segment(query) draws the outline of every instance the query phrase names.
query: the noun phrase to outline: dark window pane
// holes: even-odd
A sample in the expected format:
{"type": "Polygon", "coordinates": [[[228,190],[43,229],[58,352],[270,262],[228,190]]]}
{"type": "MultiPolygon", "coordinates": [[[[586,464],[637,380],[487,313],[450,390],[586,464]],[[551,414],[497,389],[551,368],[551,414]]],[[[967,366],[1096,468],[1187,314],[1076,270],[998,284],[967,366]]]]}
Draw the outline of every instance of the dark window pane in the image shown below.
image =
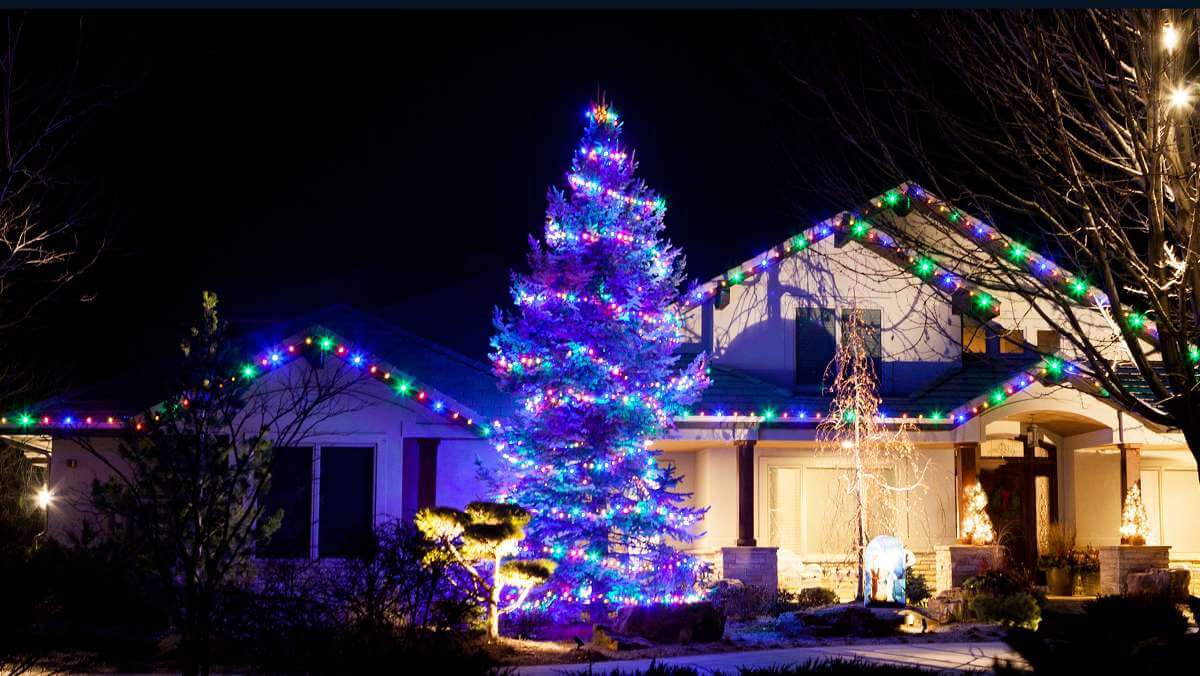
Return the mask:
{"type": "Polygon", "coordinates": [[[280,558],[309,558],[310,552],[312,470],[312,447],[282,447],[276,449],[269,490],[261,500],[264,518],[269,518],[282,509],[283,517],[278,529],[257,546],[258,556],[280,558]]]}
{"type": "Polygon", "coordinates": [[[1025,337],[1023,329],[1013,329],[1007,332],[1000,342],[1000,352],[1006,354],[1019,354],[1024,352],[1024,345],[1025,337]]]}
{"type": "MultiPolygon", "coordinates": [[[[864,342],[869,355],[872,359],[876,380],[883,380],[882,362],[881,309],[858,309],[864,335],[864,342]]],[[[841,316],[843,339],[848,331],[848,326],[851,310],[843,308],[841,316]]]]}
{"type": "Polygon", "coordinates": [[[796,324],[796,381],[798,385],[822,385],[826,368],[832,359],[836,347],[835,326],[835,313],[833,309],[823,308],[798,308],[796,324]]]}
{"type": "Polygon", "coordinates": [[[374,449],[370,447],[344,447],[322,446],[320,456],[318,551],[320,557],[344,558],[362,555],[366,551],[373,525],[373,469],[374,449]]]}
{"type": "Polygon", "coordinates": [[[964,353],[979,354],[983,354],[987,352],[987,337],[985,328],[981,323],[971,318],[964,316],[961,323],[962,333],[962,350],[964,353]]]}
{"type": "Polygon", "coordinates": [[[1054,330],[1037,330],[1037,339],[1039,352],[1051,354],[1056,353],[1060,348],[1060,336],[1058,332],[1054,330]]]}

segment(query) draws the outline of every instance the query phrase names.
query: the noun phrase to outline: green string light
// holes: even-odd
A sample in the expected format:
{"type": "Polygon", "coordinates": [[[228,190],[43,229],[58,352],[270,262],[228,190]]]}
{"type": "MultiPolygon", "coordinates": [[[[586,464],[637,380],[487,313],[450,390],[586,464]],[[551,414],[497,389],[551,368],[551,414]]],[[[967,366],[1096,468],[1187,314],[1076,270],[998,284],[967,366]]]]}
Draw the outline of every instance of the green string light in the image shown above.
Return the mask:
{"type": "Polygon", "coordinates": [[[1144,327],[1146,319],[1144,315],[1140,313],[1129,313],[1126,320],[1129,327],[1134,330],[1140,330],[1144,327]]]}
{"type": "Polygon", "coordinates": [[[916,262],[914,266],[915,273],[920,277],[927,277],[933,273],[936,267],[935,263],[930,259],[925,257],[921,257],[916,262]]]}
{"type": "Polygon", "coordinates": [[[985,293],[979,292],[975,297],[974,302],[977,307],[982,310],[986,310],[991,306],[993,301],[991,297],[985,293]]]}
{"type": "Polygon", "coordinates": [[[1068,282],[1068,290],[1071,295],[1077,297],[1081,297],[1086,294],[1089,288],[1088,282],[1083,277],[1077,277],[1068,282]]]}
{"type": "Polygon", "coordinates": [[[1028,248],[1021,244],[1015,242],[1010,246],[1009,255],[1010,259],[1016,262],[1023,262],[1029,253],[1028,248]]]}
{"type": "Polygon", "coordinates": [[[1063,363],[1061,359],[1051,357],[1046,359],[1045,366],[1047,372],[1056,377],[1061,376],[1063,368],[1063,363]]]}

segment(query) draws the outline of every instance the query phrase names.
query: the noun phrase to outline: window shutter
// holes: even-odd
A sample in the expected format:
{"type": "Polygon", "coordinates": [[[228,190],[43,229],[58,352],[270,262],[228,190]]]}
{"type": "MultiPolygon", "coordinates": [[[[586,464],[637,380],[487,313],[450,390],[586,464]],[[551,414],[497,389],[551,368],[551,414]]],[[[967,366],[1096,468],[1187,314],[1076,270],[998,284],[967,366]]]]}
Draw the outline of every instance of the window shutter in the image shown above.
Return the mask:
{"type": "Polygon", "coordinates": [[[823,382],[825,371],[834,354],[836,347],[835,313],[832,308],[798,308],[797,315],[795,337],[796,349],[796,385],[820,386],[823,382]]]}

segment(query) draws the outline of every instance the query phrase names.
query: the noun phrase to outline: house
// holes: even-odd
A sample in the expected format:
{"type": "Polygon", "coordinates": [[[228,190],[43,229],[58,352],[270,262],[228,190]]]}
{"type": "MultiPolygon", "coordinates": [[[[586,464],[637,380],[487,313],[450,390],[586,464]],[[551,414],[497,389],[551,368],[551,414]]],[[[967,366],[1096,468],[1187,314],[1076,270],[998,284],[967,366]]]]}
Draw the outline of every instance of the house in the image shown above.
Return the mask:
{"type": "MultiPolygon", "coordinates": [[[[1074,528],[1080,544],[1115,545],[1125,489],[1140,481],[1152,525],[1149,543],[1170,545],[1171,564],[1192,568],[1193,592],[1200,590],[1200,486],[1195,463],[1179,433],[1157,428],[1115,405],[1071,365],[1075,356],[1054,325],[1013,294],[977,290],[947,267],[903,247],[895,233],[902,230],[919,238],[932,217],[961,223],[963,246],[988,246],[1003,241],[992,228],[909,183],[807,229],[688,292],[681,308],[687,319],[688,351],[710,353],[712,385],[668,437],[653,443],[678,470],[694,505],[710,507],[690,548],[732,577],[791,587],[825,585],[851,597],[856,579],[850,529],[831,498],[843,488],[846,459],[818,443],[818,427],[830,404],[823,377],[850,310],[862,313],[880,380],[884,423],[909,425],[925,468],[922,491],[891,506],[899,537],[916,554],[918,570],[934,581],[936,550],[958,540],[964,486],[978,482],[989,496],[994,520],[1015,560],[1031,565],[1055,522],[1074,528]]],[[[488,428],[509,412],[509,399],[497,390],[489,366],[349,307],[335,307],[261,331],[247,339],[247,351],[265,368],[264,379],[335,364],[362,370],[364,405],[321,426],[302,447],[287,449],[271,495],[289,515],[272,544],[271,556],[339,557],[354,534],[432,503],[459,506],[488,494],[476,470],[496,463],[488,428]]],[[[124,394],[128,383],[65,394],[22,415],[0,419],[0,434],[48,460],[51,533],[64,533],[86,516],[88,486],[106,470],[77,443],[82,436],[112,445],[121,429],[157,399],[124,394]]],[[[1054,265],[1032,253],[1023,259],[1035,275],[1054,265]]],[[[1110,330],[1099,318],[1089,331],[1110,330]]]]}
{"type": "MultiPolygon", "coordinates": [[[[476,479],[478,470],[495,459],[488,438],[490,422],[508,413],[509,399],[497,390],[489,366],[347,306],[335,306],[255,332],[241,339],[251,364],[261,368],[263,384],[284,383],[300,370],[339,369],[355,374],[353,382],[343,379],[354,400],[334,417],[324,420],[296,446],[280,451],[268,501],[284,510],[284,519],[264,555],[289,558],[336,558],[347,555],[373,526],[392,518],[411,518],[420,507],[443,503],[459,507],[486,496],[486,487],[476,479]]],[[[49,534],[65,539],[89,517],[92,480],[107,478],[125,427],[165,398],[163,392],[135,376],[119,381],[70,392],[39,405],[36,416],[25,413],[3,418],[4,436],[47,464],[47,484],[53,497],[48,514],[49,534]]]]}
{"type": "MultiPolygon", "coordinates": [[[[1118,545],[1122,503],[1127,487],[1139,481],[1153,528],[1147,543],[1169,545],[1172,565],[1192,568],[1192,590],[1200,589],[1200,528],[1193,516],[1200,511],[1196,464],[1180,434],[1151,426],[1113,403],[1071,365],[1074,355],[1055,327],[1014,294],[977,290],[950,269],[901,244],[929,236],[928,219],[948,218],[960,228],[963,247],[1000,245],[1005,241],[993,228],[909,183],[871,199],[864,208],[819,222],[693,290],[685,302],[692,349],[711,355],[713,384],[671,437],[657,442],[683,475],[696,504],[710,506],[695,551],[724,563],[724,575],[792,586],[826,585],[853,595],[856,566],[846,567],[852,527],[831,509],[830,496],[844,490],[845,456],[821,450],[816,431],[830,400],[822,391],[823,377],[851,308],[857,309],[868,326],[883,398],[882,416],[916,426],[915,443],[928,462],[921,499],[896,501],[898,534],[917,557],[917,569],[935,580],[935,548],[957,541],[964,486],[978,481],[990,498],[992,517],[1016,560],[1032,566],[1053,522],[1073,528],[1079,544],[1118,545]]],[[[1060,274],[1053,263],[1032,252],[1021,252],[1030,274],[1060,274]]],[[[1085,330],[1112,336],[1099,315],[1085,330]]],[[[1143,326],[1143,337],[1154,339],[1153,327],[1143,326]]],[[[1089,300],[1098,289],[1079,289],[1089,300]]]]}

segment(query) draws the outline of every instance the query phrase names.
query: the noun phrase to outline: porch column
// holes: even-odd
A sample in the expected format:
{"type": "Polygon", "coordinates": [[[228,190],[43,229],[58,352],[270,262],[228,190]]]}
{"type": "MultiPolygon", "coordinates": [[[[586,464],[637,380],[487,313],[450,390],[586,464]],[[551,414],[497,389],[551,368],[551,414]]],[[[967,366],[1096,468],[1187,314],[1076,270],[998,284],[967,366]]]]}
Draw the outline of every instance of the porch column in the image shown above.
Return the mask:
{"type": "Polygon", "coordinates": [[[754,459],[755,440],[743,440],[735,442],[737,456],[738,500],[739,516],[737,546],[742,547],[753,547],[757,545],[754,533],[754,459]]]}
{"type": "Polygon", "coordinates": [[[957,492],[957,506],[956,531],[961,538],[962,519],[966,509],[966,504],[964,488],[978,481],[977,472],[979,449],[979,443],[956,443],[955,448],[955,457],[957,492]]]}
{"type": "Polygon", "coordinates": [[[754,488],[755,466],[755,440],[734,441],[737,465],[738,527],[736,547],[723,547],[721,551],[722,563],[722,577],[729,579],[737,579],[746,584],[764,588],[773,592],[778,588],[777,547],[759,547],[754,536],[754,520],[755,498],[754,488]]]}
{"type": "Polygon", "coordinates": [[[1120,451],[1120,463],[1121,507],[1123,512],[1125,505],[1126,495],[1131,487],[1136,484],[1140,484],[1140,446],[1127,444],[1117,444],[1120,451]]]}

